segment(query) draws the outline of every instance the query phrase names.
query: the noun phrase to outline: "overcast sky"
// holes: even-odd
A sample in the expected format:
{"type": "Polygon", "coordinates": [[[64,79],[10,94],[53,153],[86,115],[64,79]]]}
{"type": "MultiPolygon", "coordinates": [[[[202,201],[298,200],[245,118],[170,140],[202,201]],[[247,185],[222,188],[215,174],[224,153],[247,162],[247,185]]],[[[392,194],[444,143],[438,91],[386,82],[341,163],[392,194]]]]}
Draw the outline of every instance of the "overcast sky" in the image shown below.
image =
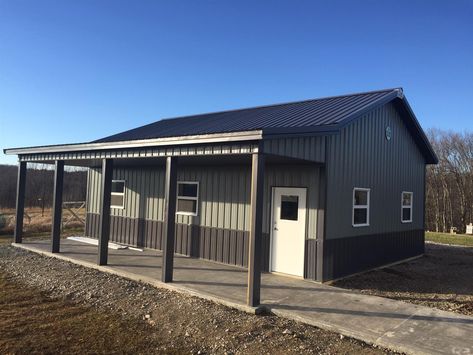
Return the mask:
{"type": "MultiPolygon", "coordinates": [[[[238,1],[138,1],[96,0],[86,1],[0,0],[0,148],[29,146],[88,141],[168,117],[402,86],[422,126],[463,131],[473,129],[473,1],[238,1]]],[[[16,157],[0,155],[0,163],[16,163],[16,157]]]]}

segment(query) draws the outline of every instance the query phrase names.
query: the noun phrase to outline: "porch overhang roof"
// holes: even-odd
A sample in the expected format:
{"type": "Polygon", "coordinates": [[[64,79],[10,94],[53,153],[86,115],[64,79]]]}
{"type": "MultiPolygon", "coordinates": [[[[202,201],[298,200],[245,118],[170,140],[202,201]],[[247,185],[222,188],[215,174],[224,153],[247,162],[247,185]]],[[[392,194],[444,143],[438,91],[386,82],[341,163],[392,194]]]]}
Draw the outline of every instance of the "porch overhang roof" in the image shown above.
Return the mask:
{"type": "Polygon", "coordinates": [[[99,151],[107,150],[126,149],[154,147],[173,146],[197,144],[210,144],[217,143],[219,144],[226,143],[252,141],[257,141],[262,139],[262,130],[253,130],[255,131],[236,132],[220,134],[211,134],[163,138],[125,141],[107,142],[96,142],[40,146],[11,148],[4,149],[4,153],[10,155],[37,154],[65,153],[99,151]]]}

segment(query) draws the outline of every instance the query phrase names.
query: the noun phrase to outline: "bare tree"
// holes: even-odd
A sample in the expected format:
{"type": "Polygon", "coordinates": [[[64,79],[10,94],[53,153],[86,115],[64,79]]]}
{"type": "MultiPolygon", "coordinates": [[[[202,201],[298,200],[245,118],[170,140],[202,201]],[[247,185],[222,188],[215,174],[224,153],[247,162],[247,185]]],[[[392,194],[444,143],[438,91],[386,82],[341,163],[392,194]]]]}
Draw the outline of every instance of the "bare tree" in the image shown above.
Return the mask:
{"type": "Polygon", "coordinates": [[[439,158],[439,164],[427,167],[426,202],[426,223],[427,229],[443,232],[447,232],[453,227],[460,231],[464,231],[466,224],[473,222],[473,133],[459,133],[442,131],[433,129],[428,132],[429,138],[439,158]]]}
{"type": "MultiPolygon", "coordinates": [[[[30,207],[52,207],[54,173],[52,165],[42,164],[29,164],[27,172],[26,187],[25,206],[30,207]]],[[[65,171],[64,180],[63,201],[84,201],[86,197],[87,181],[87,173],[84,169],[70,168],[68,167],[65,171]]],[[[17,166],[7,165],[0,165],[0,208],[14,208],[16,201],[16,185],[18,169],[17,166]]]]}

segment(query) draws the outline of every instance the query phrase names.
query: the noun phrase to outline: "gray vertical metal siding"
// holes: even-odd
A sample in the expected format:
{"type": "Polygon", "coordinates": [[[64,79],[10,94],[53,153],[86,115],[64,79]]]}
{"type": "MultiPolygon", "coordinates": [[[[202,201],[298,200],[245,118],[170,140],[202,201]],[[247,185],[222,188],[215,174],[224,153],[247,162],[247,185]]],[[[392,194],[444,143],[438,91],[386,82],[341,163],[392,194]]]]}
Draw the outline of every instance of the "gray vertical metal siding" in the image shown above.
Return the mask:
{"type": "MultiPolygon", "coordinates": [[[[199,216],[177,215],[177,223],[186,224],[195,224],[208,227],[245,231],[249,231],[249,218],[250,170],[248,166],[211,166],[195,167],[189,166],[180,168],[178,175],[179,181],[199,181],[199,216]]],[[[164,193],[163,188],[164,170],[160,168],[115,168],[114,173],[114,179],[125,180],[125,209],[112,208],[111,214],[115,216],[163,221],[163,213],[164,193]]],[[[293,187],[308,187],[307,205],[308,209],[308,223],[307,238],[315,238],[316,232],[316,212],[318,204],[318,190],[319,168],[314,166],[294,166],[288,167],[271,165],[266,168],[264,206],[264,232],[269,233],[272,187],[284,186],[293,187]]],[[[89,169],[89,199],[87,209],[88,213],[99,213],[100,184],[101,174],[99,169],[89,169]]]]}
{"type": "Polygon", "coordinates": [[[321,281],[334,279],[422,254],[424,249],[423,213],[425,160],[393,104],[387,104],[370,112],[343,129],[340,135],[336,135],[328,137],[326,166],[327,176],[327,190],[326,231],[323,249],[323,265],[321,281]],[[369,227],[352,227],[352,203],[354,187],[370,188],[370,210],[369,227]],[[413,191],[413,223],[401,223],[401,191],[413,191]],[[388,141],[385,136],[385,130],[388,125],[392,130],[392,138],[388,141]]]}
{"type": "Polygon", "coordinates": [[[177,223],[188,224],[196,224],[202,226],[215,228],[249,231],[249,184],[250,172],[249,167],[243,166],[189,166],[180,168],[178,175],[178,181],[195,181],[199,182],[199,211],[198,216],[177,215],[177,223]]]}
{"type": "Polygon", "coordinates": [[[324,245],[323,276],[321,281],[331,280],[384,265],[403,260],[420,255],[424,253],[424,230],[408,230],[404,231],[370,234],[354,237],[331,239],[326,240],[324,245]]]}
{"type": "Polygon", "coordinates": [[[270,139],[264,141],[264,149],[265,153],[301,159],[316,162],[323,163],[325,160],[325,136],[312,136],[308,137],[296,137],[288,138],[270,139]]]}
{"type": "Polygon", "coordinates": [[[90,187],[90,178],[91,172],[89,168],[87,171],[87,184],[86,199],[85,204],[86,216],[85,221],[84,236],[87,236],[89,231],[91,230],[91,222],[87,216],[87,212],[91,210],[90,203],[91,195],[93,191],[90,187]]]}
{"type": "MultiPolygon", "coordinates": [[[[182,166],[178,172],[178,180],[183,181],[199,181],[199,216],[177,215],[176,252],[227,263],[245,266],[247,262],[248,236],[250,217],[250,167],[245,165],[232,166],[182,166]]],[[[125,209],[112,209],[112,240],[122,243],[157,248],[161,247],[161,240],[159,235],[162,230],[164,194],[163,188],[164,180],[164,167],[131,167],[129,168],[115,168],[114,179],[122,179],[126,181],[125,202],[125,209]]],[[[269,165],[266,170],[264,189],[263,231],[264,235],[262,260],[263,270],[267,270],[269,263],[269,236],[270,232],[272,188],[280,186],[303,187],[307,188],[307,239],[316,239],[317,225],[317,211],[319,200],[319,167],[312,165],[293,165],[289,166],[269,165]]],[[[89,169],[89,193],[87,234],[93,236],[99,209],[100,183],[101,175],[99,169],[89,169]]]]}
{"type": "Polygon", "coordinates": [[[372,111],[343,129],[341,134],[328,137],[327,178],[327,202],[326,239],[332,239],[393,232],[423,229],[424,172],[425,161],[393,104],[388,104],[372,111]],[[370,188],[370,225],[366,227],[352,227],[352,199],[354,187],[370,188]],[[401,191],[413,191],[413,223],[401,223],[401,191]],[[389,142],[385,137],[385,130],[388,125],[392,130],[392,137],[389,142]]]}
{"type": "MultiPolygon", "coordinates": [[[[128,168],[118,167],[114,169],[113,176],[113,180],[125,180],[125,204],[123,209],[117,208],[112,208],[111,213],[114,216],[133,218],[141,218],[162,221],[163,217],[164,191],[164,168],[128,168]]],[[[99,213],[99,196],[101,176],[100,169],[92,168],[89,171],[89,185],[88,190],[92,192],[89,195],[88,212],[93,213],[99,213]]]]}

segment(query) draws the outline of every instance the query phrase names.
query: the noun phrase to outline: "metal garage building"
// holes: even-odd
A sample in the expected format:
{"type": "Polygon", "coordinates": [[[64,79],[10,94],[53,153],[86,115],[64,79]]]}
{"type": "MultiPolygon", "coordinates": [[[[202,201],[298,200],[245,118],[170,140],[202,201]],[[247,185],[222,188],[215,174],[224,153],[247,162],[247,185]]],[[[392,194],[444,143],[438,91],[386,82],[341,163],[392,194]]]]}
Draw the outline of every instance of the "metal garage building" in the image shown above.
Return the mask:
{"type": "Polygon", "coordinates": [[[384,90],[163,120],[89,143],[24,148],[6,149],[6,154],[18,154],[20,163],[18,189],[16,242],[21,242],[24,189],[27,162],[56,163],[55,211],[52,250],[59,253],[59,226],[64,164],[89,167],[88,182],[86,235],[99,239],[99,264],[107,264],[107,240],[130,245],[163,250],[163,282],[172,281],[173,252],[248,268],[248,304],[259,304],[260,271],[276,272],[323,282],[423,254],[424,250],[424,196],[426,164],[437,164],[437,158],[403,94],[402,89],[384,90]]]}

